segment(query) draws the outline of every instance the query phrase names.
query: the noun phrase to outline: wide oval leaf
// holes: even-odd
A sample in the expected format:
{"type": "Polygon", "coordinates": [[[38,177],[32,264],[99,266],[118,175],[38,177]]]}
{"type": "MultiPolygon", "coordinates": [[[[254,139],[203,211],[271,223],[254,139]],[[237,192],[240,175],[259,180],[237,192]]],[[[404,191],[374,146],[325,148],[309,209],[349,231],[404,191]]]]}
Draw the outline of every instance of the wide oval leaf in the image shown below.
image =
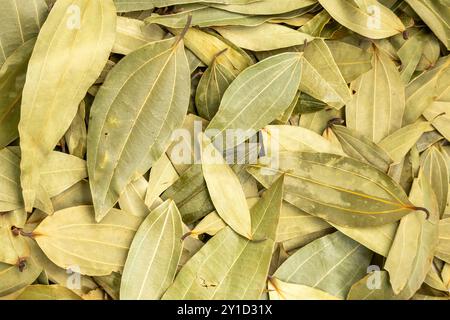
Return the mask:
{"type": "Polygon", "coordinates": [[[81,274],[98,276],[107,275],[114,271],[122,271],[129,248],[136,231],[142,220],[113,208],[108,216],[100,223],[96,223],[94,216],[94,210],[92,206],[79,206],[61,210],[46,218],[33,232],[35,238],[39,246],[51,261],[62,268],[67,269],[73,266],[77,266],[81,274]]]}
{"type": "Polygon", "coordinates": [[[228,129],[240,130],[243,134],[236,138],[234,142],[236,146],[248,139],[248,134],[254,133],[277,118],[283,111],[289,107],[295,96],[297,91],[301,76],[301,53],[283,53],[266,59],[244,70],[229,87],[225,93],[218,111],[206,129],[215,134],[211,137],[213,141],[228,129]]]}
{"type": "Polygon", "coordinates": [[[97,222],[101,220],[116,203],[128,184],[142,175],[160,158],[169,145],[172,132],[182,126],[189,105],[190,85],[190,72],[182,40],[172,38],[167,40],[151,43],[128,55],[116,65],[99,91],[92,107],[90,129],[88,136],[88,168],[97,222]]]}
{"type": "Polygon", "coordinates": [[[286,282],[304,285],[322,290],[338,298],[344,299],[346,296],[352,284],[364,275],[372,257],[372,253],[361,245],[339,232],[336,232],[332,234],[321,238],[313,242],[298,250],[283,263],[277,270],[274,275],[276,278],[286,282]]]}

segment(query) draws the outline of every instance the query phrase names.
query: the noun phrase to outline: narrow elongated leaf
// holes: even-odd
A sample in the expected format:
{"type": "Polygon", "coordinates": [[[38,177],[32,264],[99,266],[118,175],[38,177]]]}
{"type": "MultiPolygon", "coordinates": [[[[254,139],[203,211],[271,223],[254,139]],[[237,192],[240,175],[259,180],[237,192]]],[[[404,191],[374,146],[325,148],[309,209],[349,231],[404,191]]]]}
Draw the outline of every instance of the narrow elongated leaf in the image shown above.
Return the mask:
{"type": "Polygon", "coordinates": [[[402,121],[405,107],[405,89],[399,73],[393,61],[382,51],[375,49],[372,63],[374,69],[364,74],[353,83],[351,87],[356,91],[352,101],[346,106],[346,116],[348,128],[352,129],[362,134],[376,143],[401,128],[402,121]]]}
{"type": "Polygon", "coordinates": [[[423,173],[428,180],[432,188],[438,202],[439,210],[439,214],[441,217],[444,213],[447,203],[449,187],[449,170],[447,167],[446,160],[441,152],[435,147],[431,147],[423,163],[423,173]]]}
{"type": "Polygon", "coordinates": [[[349,102],[352,98],[350,91],[328,47],[322,39],[318,39],[308,44],[305,49],[302,61],[302,77],[299,89],[313,97],[337,109],[341,108],[349,102]]]}
{"type": "Polygon", "coordinates": [[[167,190],[160,196],[164,200],[170,199],[174,200],[181,213],[183,220],[186,224],[190,224],[205,216],[214,210],[214,206],[210,198],[208,191],[206,187],[206,183],[203,177],[202,168],[200,165],[192,165],[187,171],[183,173],[177,181],[167,190]]]}
{"type": "Polygon", "coordinates": [[[252,130],[258,130],[277,118],[278,115],[288,108],[295,96],[301,76],[301,54],[297,53],[285,53],[271,57],[260,62],[242,72],[230,86],[225,93],[218,111],[206,129],[216,132],[212,138],[212,141],[228,129],[239,129],[245,134],[235,140],[235,145],[238,145],[247,139],[245,135],[252,130]]]}
{"type": "Polygon", "coordinates": [[[0,160],[1,158],[0,167],[0,212],[3,211],[4,212],[13,210],[18,209],[23,207],[23,202],[21,193],[20,188],[20,173],[19,166],[20,158],[12,150],[8,148],[0,149],[0,160]]]}
{"type": "Polygon", "coordinates": [[[129,183],[147,171],[169,147],[172,131],[181,127],[189,104],[190,77],[189,67],[182,42],[177,39],[169,39],[158,42],[151,43],[128,55],[114,68],[97,95],[92,108],[90,127],[88,135],[88,167],[97,221],[101,220],[114,205],[129,183]]]}
{"type": "Polygon", "coordinates": [[[444,44],[450,51],[450,27],[449,23],[450,19],[450,12],[449,3],[445,1],[420,0],[405,0],[414,10],[429,27],[434,33],[444,44]]]}
{"type": "Polygon", "coordinates": [[[433,258],[438,244],[438,223],[439,219],[437,202],[435,197],[427,180],[424,176],[422,172],[419,172],[419,178],[415,180],[410,195],[411,200],[417,205],[428,209],[430,214],[429,216],[421,215],[420,220],[421,224],[417,252],[412,266],[412,270],[405,287],[399,295],[405,299],[410,299],[419,289],[425,280],[433,262],[433,258]]]}
{"type": "Polygon", "coordinates": [[[143,177],[139,178],[129,184],[119,199],[119,205],[121,209],[135,216],[145,218],[150,212],[149,208],[145,203],[145,199],[146,191],[148,187],[148,181],[143,177]]]}
{"type": "Polygon", "coordinates": [[[3,0],[1,5],[0,20],[0,66],[2,66],[6,59],[19,47],[29,40],[36,37],[42,24],[45,20],[47,15],[47,6],[44,0],[37,0],[31,2],[27,0],[3,0]]]}
{"type": "Polygon", "coordinates": [[[394,222],[415,209],[399,185],[384,173],[366,164],[350,158],[330,154],[296,153],[280,153],[278,169],[260,165],[251,165],[249,171],[264,185],[270,185],[272,180],[279,174],[285,174],[285,190],[284,199],[306,212],[345,227],[362,227],[377,226],[394,222]],[[263,174],[272,171],[272,175],[263,174]]]}
{"type": "Polygon", "coordinates": [[[106,62],[114,41],[116,13],[112,0],[78,0],[76,4],[83,15],[75,17],[67,13],[73,11],[73,0],[60,0],[55,4],[38,37],[28,68],[21,106],[21,119],[19,124],[20,144],[22,153],[21,166],[21,182],[26,210],[30,212],[34,204],[39,183],[41,169],[48,155],[67,130],[76,114],[79,105],[87,90],[96,80],[106,62]]]}
{"type": "Polygon", "coordinates": [[[222,36],[236,45],[242,48],[254,51],[264,51],[273,50],[300,45],[313,40],[314,38],[309,35],[278,24],[266,23],[253,27],[237,26],[232,26],[216,27],[215,30],[219,32],[222,36]]]}
{"type": "Polygon", "coordinates": [[[384,172],[388,172],[389,166],[393,163],[389,155],[383,149],[361,134],[353,130],[343,126],[332,126],[332,129],[346,154],[353,158],[372,165],[384,172]]]}
{"type": "Polygon", "coordinates": [[[46,218],[33,232],[38,245],[52,262],[62,268],[67,269],[73,266],[78,266],[81,274],[100,276],[109,274],[114,271],[122,271],[130,244],[142,220],[113,208],[108,216],[100,223],[96,223],[94,216],[94,210],[92,206],[79,206],[61,210],[46,218]]]}
{"type": "Polygon", "coordinates": [[[211,66],[204,73],[198,85],[195,98],[196,107],[199,115],[205,119],[211,120],[217,112],[224,94],[230,85],[235,80],[235,75],[222,65],[218,63],[216,59],[215,59],[211,66]]]}
{"type": "Polygon", "coordinates": [[[176,181],[178,180],[179,176],[166,154],[163,154],[160,159],[156,162],[151,171],[148,186],[146,193],[145,200],[145,204],[151,208],[156,199],[176,181]]]}
{"type": "Polygon", "coordinates": [[[181,241],[182,233],[182,223],[180,214],[173,201],[168,200],[152,211],[140,226],[133,240],[125,265],[122,278],[120,292],[120,298],[123,300],[159,299],[173,281],[181,254],[182,245],[181,241]]]}
{"type": "Polygon", "coordinates": [[[283,179],[280,179],[266,192],[258,203],[251,208],[253,234],[255,239],[267,239],[262,241],[251,241],[240,236],[228,227],[219,232],[202,247],[199,252],[192,257],[181,270],[172,285],[164,295],[162,299],[259,299],[265,287],[271,258],[274,247],[274,242],[281,203],[283,179]],[[250,281],[242,281],[243,277],[250,281]],[[250,279],[247,275],[252,275],[250,279]]]}
{"type": "Polygon", "coordinates": [[[201,136],[202,150],[202,168],[204,179],[205,179],[209,194],[219,216],[236,232],[241,235],[250,239],[252,238],[252,224],[249,210],[244,192],[237,176],[225,161],[222,156],[206,136],[201,136]]]}
{"type": "Polygon", "coordinates": [[[435,100],[435,98],[440,96],[442,92],[448,89],[448,84],[450,81],[450,57],[444,57],[439,60],[433,68],[423,73],[412,81],[406,88],[406,104],[405,115],[403,121],[403,125],[413,124],[429,106],[430,107],[435,100]]]}
{"type": "Polygon", "coordinates": [[[256,0],[132,0],[134,1],[126,0],[113,0],[119,12],[139,11],[152,9],[156,7],[164,7],[181,4],[200,3],[206,2],[209,3],[235,4],[246,4],[256,0]]]}
{"type": "Polygon", "coordinates": [[[378,143],[378,146],[385,150],[389,156],[393,159],[394,163],[399,163],[424,133],[434,130],[429,122],[418,121],[417,123],[405,126],[391,134],[378,143]]]}
{"type": "Polygon", "coordinates": [[[0,69],[0,147],[4,147],[19,137],[18,129],[18,125],[20,117],[20,107],[22,91],[25,81],[25,76],[28,62],[35,44],[35,39],[31,39],[15,50],[6,60],[0,69]]]}
{"type": "MultiPolygon", "coordinates": [[[[148,23],[154,23],[173,28],[183,28],[189,15],[192,15],[192,25],[201,27],[220,26],[238,25],[243,26],[257,26],[271,19],[273,16],[268,15],[268,16],[247,15],[223,10],[220,9],[199,4],[195,4],[191,5],[185,5],[181,7],[175,7],[175,10],[183,10],[179,12],[175,11],[175,13],[166,15],[161,15],[153,13],[150,17],[145,20],[148,23]]],[[[288,13],[284,16],[295,15],[295,13],[288,13]]]]}
{"type": "Polygon", "coordinates": [[[300,127],[285,125],[268,125],[262,131],[262,136],[266,150],[270,150],[270,148],[275,148],[275,144],[278,151],[299,152],[311,152],[330,153],[343,155],[344,154],[326,139],[314,132],[310,130],[300,127]]]}
{"type": "Polygon", "coordinates": [[[334,19],[347,28],[366,37],[373,39],[378,39],[387,38],[404,31],[405,27],[399,18],[390,10],[375,0],[319,0],[319,2],[328,12],[334,19]]]}
{"type": "Polygon", "coordinates": [[[405,287],[412,272],[414,261],[417,254],[419,243],[423,213],[419,212],[415,212],[402,218],[401,220],[391,248],[387,257],[384,269],[388,271],[391,285],[395,294],[400,293],[405,287]]]}
{"type": "Polygon", "coordinates": [[[438,246],[436,250],[436,256],[442,260],[448,262],[446,263],[450,263],[450,218],[442,219],[439,223],[439,241],[438,246]]]}
{"type": "Polygon", "coordinates": [[[86,105],[84,101],[82,101],[79,106],[78,111],[69,128],[65,134],[64,138],[67,144],[69,151],[69,153],[84,160],[86,154],[87,142],[87,131],[85,119],[86,117],[86,105]]]}
{"type": "Polygon", "coordinates": [[[371,252],[360,244],[352,240],[338,231],[332,234],[321,238],[311,243],[300,249],[286,260],[275,273],[274,277],[286,282],[304,285],[324,291],[331,295],[341,299],[345,298],[352,284],[364,274],[372,256],[371,252]]]}
{"type": "MultiPolygon", "coordinates": [[[[268,0],[262,0],[258,1],[248,1],[248,4],[240,4],[218,5],[213,5],[216,7],[228,11],[246,14],[259,15],[266,15],[283,13],[292,11],[297,9],[306,8],[316,4],[316,0],[294,0],[290,1],[268,0]]],[[[210,2],[215,2],[213,1],[207,1],[210,2]]]]}

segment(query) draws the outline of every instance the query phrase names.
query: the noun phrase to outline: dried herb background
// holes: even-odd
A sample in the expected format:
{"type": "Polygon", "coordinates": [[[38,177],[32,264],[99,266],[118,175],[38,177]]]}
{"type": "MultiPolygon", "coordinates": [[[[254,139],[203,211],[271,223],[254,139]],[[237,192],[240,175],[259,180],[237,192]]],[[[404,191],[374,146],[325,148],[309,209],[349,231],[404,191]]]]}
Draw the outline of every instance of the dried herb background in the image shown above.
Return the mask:
{"type": "MultiPolygon", "coordinates": [[[[450,299],[450,213],[449,190],[450,162],[450,0],[441,0],[81,0],[0,0],[0,299],[341,299],[450,299]],[[226,130],[257,131],[261,149],[257,161],[250,162],[246,155],[231,164],[215,148],[215,143],[226,130]],[[172,136],[178,128],[192,133],[186,149],[202,161],[182,164],[173,157],[178,147],[172,136]],[[276,164],[266,155],[276,145],[276,164]],[[197,123],[204,132],[193,137],[197,123]]],[[[246,135],[226,146],[231,153],[248,144],[246,135]]]]}

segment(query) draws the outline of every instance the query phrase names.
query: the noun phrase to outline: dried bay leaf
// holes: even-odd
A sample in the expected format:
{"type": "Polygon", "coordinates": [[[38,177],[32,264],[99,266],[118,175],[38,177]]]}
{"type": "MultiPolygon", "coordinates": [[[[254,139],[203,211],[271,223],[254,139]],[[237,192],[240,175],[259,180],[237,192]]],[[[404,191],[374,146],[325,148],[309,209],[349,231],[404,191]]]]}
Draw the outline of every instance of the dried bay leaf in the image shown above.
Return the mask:
{"type": "Polygon", "coordinates": [[[217,112],[224,94],[230,85],[235,79],[235,75],[222,65],[217,62],[217,57],[216,57],[209,68],[204,73],[201,78],[196,91],[195,102],[198,113],[201,117],[207,120],[211,120],[217,112]]]}
{"type": "Polygon", "coordinates": [[[338,298],[344,299],[347,295],[352,283],[364,275],[369,264],[372,255],[370,251],[365,248],[361,245],[339,232],[320,238],[300,249],[286,260],[275,273],[274,277],[285,282],[303,285],[318,289],[338,298]]]}
{"type": "Polygon", "coordinates": [[[422,1],[414,0],[405,0],[429,27],[440,40],[441,40],[448,50],[450,50],[450,28],[449,24],[450,16],[450,11],[449,4],[444,1],[434,1],[426,0],[422,1]]]}
{"type": "Polygon", "coordinates": [[[402,121],[405,107],[405,89],[399,73],[393,61],[382,51],[375,49],[372,63],[373,69],[359,77],[351,86],[356,92],[352,100],[346,107],[346,119],[348,128],[352,129],[362,134],[376,143],[401,128],[402,121]]]}
{"type": "Polygon", "coordinates": [[[301,54],[297,53],[284,53],[266,59],[248,68],[237,77],[228,88],[224,95],[217,113],[211,121],[207,129],[215,132],[211,139],[213,141],[228,129],[237,129],[245,133],[233,141],[237,146],[248,138],[244,136],[251,130],[258,130],[271,122],[288,107],[295,96],[301,76],[301,54]],[[260,113],[261,108],[264,112],[260,113]]]}
{"type": "Polygon", "coordinates": [[[206,2],[207,3],[232,4],[238,4],[236,5],[245,4],[256,0],[132,0],[134,1],[126,0],[113,0],[117,8],[118,12],[125,12],[134,11],[147,10],[152,9],[156,7],[164,7],[181,4],[200,3],[206,2]]]}
{"type": "Polygon", "coordinates": [[[415,208],[408,199],[406,195],[399,185],[384,173],[366,164],[353,159],[331,154],[297,153],[291,153],[281,152],[277,169],[260,165],[249,165],[249,171],[265,186],[269,185],[276,175],[285,174],[285,190],[284,199],[306,212],[345,227],[360,227],[379,226],[397,221],[403,216],[412,212],[415,208]],[[262,170],[273,173],[266,176],[262,170]]]}
{"type": "Polygon", "coordinates": [[[178,39],[170,39],[151,43],[126,56],[113,70],[96,97],[91,113],[90,130],[88,137],[88,168],[97,221],[101,220],[117,201],[128,183],[144,173],[155,163],[166,150],[170,143],[170,137],[173,131],[181,126],[189,104],[190,73],[182,41],[178,39]],[[146,78],[145,83],[141,81],[142,77],[146,78]],[[137,142],[141,148],[135,148],[137,142]],[[159,118],[152,118],[157,113],[159,118]],[[113,146],[108,141],[115,141],[113,146]],[[164,85],[171,82],[171,86],[164,85]]]}
{"type": "Polygon", "coordinates": [[[130,183],[126,188],[124,192],[119,199],[119,205],[121,209],[137,217],[145,218],[150,212],[149,207],[145,203],[145,197],[148,186],[148,181],[143,177],[141,177],[130,183]]]}
{"type": "Polygon", "coordinates": [[[30,39],[18,48],[5,60],[0,69],[0,147],[4,147],[16,139],[19,135],[17,126],[20,118],[20,107],[22,91],[25,81],[27,66],[35,43],[35,39],[30,39]]]}
{"type": "Polygon", "coordinates": [[[265,51],[272,50],[300,45],[313,40],[314,38],[309,35],[278,24],[264,23],[254,27],[238,26],[233,26],[215,27],[214,29],[227,39],[236,45],[242,48],[254,51],[265,51]]]}
{"type": "MultiPolygon", "coordinates": [[[[235,75],[237,75],[249,66],[253,64],[253,60],[245,52],[245,51],[226,41],[216,34],[209,33],[195,28],[190,28],[184,36],[184,42],[186,47],[190,50],[204,63],[209,66],[213,63],[213,61],[217,58],[217,63],[222,65],[235,75]],[[218,58],[217,53],[224,51],[224,53],[218,58]]],[[[173,33],[178,34],[180,33],[179,29],[170,29],[173,33]]]]}
{"type": "Polygon", "coordinates": [[[442,57],[433,67],[433,68],[423,73],[408,84],[405,91],[406,95],[406,103],[405,114],[403,120],[403,125],[413,124],[422,114],[426,109],[432,105],[436,96],[438,96],[447,89],[450,78],[450,57],[442,57]],[[447,84],[447,85],[438,85],[441,83],[447,84]]]}
{"type": "Polygon", "coordinates": [[[286,125],[270,125],[261,130],[265,148],[270,150],[271,144],[275,144],[280,151],[301,152],[313,152],[330,153],[342,155],[344,154],[327,140],[318,134],[305,128],[286,125]]]}
{"type": "MultiPolygon", "coordinates": [[[[188,15],[192,15],[192,25],[201,27],[220,26],[238,25],[241,26],[256,26],[264,23],[275,16],[248,15],[227,11],[201,4],[193,4],[191,5],[186,5],[178,7],[175,7],[175,13],[166,15],[161,15],[153,13],[150,17],[146,19],[146,23],[152,24],[154,23],[173,28],[181,28],[185,25],[188,15]]],[[[287,13],[284,16],[290,17],[296,13],[287,13]]]]}
{"type": "Polygon", "coordinates": [[[16,235],[12,232],[14,227],[19,228],[23,228],[25,223],[26,217],[23,210],[19,210],[0,214],[0,242],[2,243],[2,247],[0,251],[0,262],[12,265],[15,265],[19,259],[19,258],[29,256],[30,252],[30,249],[26,241],[22,235],[16,235]]]}
{"type": "Polygon", "coordinates": [[[323,40],[319,39],[313,41],[306,46],[302,60],[302,75],[299,90],[339,110],[352,99],[351,93],[337,65],[329,48],[323,40]]]}
{"type": "Polygon", "coordinates": [[[399,18],[390,10],[375,0],[319,0],[319,2],[332,17],[341,24],[351,30],[371,39],[378,39],[387,38],[404,31],[405,27],[399,18]]]}
{"type": "Polygon", "coordinates": [[[360,47],[349,44],[345,42],[337,41],[326,41],[326,43],[331,52],[336,63],[342,75],[347,83],[349,83],[355,80],[360,76],[368,71],[372,68],[371,59],[372,61],[372,54],[370,51],[362,49],[360,47]]]}
{"type": "Polygon", "coordinates": [[[15,299],[17,300],[82,300],[82,298],[71,290],[65,287],[58,285],[41,285],[35,284],[37,285],[30,285],[26,287],[24,291],[15,299]]]}
{"type": "Polygon", "coordinates": [[[284,242],[293,238],[309,236],[313,234],[322,234],[323,232],[332,231],[333,227],[328,223],[321,219],[308,214],[287,202],[283,202],[282,208],[280,214],[279,222],[276,237],[276,242],[284,242]]]}
{"type": "Polygon", "coordinates": [[[388,271],[391,285],[395,294],[400,293],[405,287],[412,272],[413,264],[417,254],[422,223],[420,219],[424,214],[420,212],[415,212],[402,218],[401,220],[385,264],[384,269],[388,271]]]}
{"type": "Polygon", "coordinates": [[[47,6],[44,0],[36,0],[31,3],[26,0],[4,0],[2,3],[2,9],[0,15],[0,66],[2,66],[10,55],[19,47],[29,40],[35,38],[38,33],[47,16],[47,6]]]}
{"type": "Polygon", "coordinates": [[[86,112],[85,101],[81,101],[78,111],[69,128],[64,136],[69,149],[69,153],[82,159],[86,156],[87,141],[87,130],[85,120],[86,116],[86,112]]]}
{"type": "Polygon", "coordinates": [[[0,167],[0,212],[12,211],[23,207],[23,203],[22,196],[20,190],[20,175],[19,166],[20,158],[12,150],[8,148],[0,149],[0,160],[1,158],[0,167]]]}
{"type": "MultiPolygon", "coordinates": [[[[18,265],[13,265],[2,263],[0,263],[0,297],[8,295],[13,293],[33,283],[38,277],[42,270],[42,267],[41,267],[33,254],[33,250],[30,250],[30,256],[24,257],[24,268],[22,272],[19,269],[18,265]]],[[[26,239],[32,249],[32,239],[26,239]]],[[[16,262],[19,263],[20,261],[16,262]]]]}
{"type": "Polygon", "coordinates": [[[347,300],[401,300],[401,297],[395,295],[389,282],[389,276],[387,271],[381,270],[383,271],[376,271],[369,274],[354,284],[351,288],[347,297],[347,300]]]}
{"type": "Polygon", "coordinates": [[[423,162],[423,174],[428,180],[432,188],[438,202],[439,210],[439,216],[442,216],[444,214],[447,203],[449,187],[449,170],[446,163],[444,156],[437,148],[432,146],[428,150],[427,154],[423,162]]]}
{"type": "Polygon", "coordinates": [[[283,184],[282,178],[275,183],[251,209],[252,219],[252,230],[255,239],[266,239],[262,241],[251,241],[236,234],[231,228],[227,227],[218,233],[201,248],[186,264],[181,270],[172,285],[162,298],[165,299],[259,299],[265,287],[271,259],[281,203],[283,184]],[[248,279],[248,275],[253,275],[249,282],[242,281],[243,276],[248,279]]]}
{"type": "Polygon", "coordinates": [[[387,173],[392,161],[389,156],[384,150],[362,134],[356,131],[343,126],[333,125],[332,129],[346,154],[353,158],[372,165],[382,171],[387,173]]]}
{"type": "Polygon", "coordinates": [[[282,281],[276,278],[270,278],[268,282],[268,288],[269,292],[270,300],[341,300],[324,291],[311,287],[303,285],[285,282],[282,281]]]}
{"type": "Polygon", "coordinates": [[[92,206],[79,206],[61,210],[46,218],[33,232],[39,246],[51,261],[60,267],[66,269],[74,265],[78,266],[81,274],[97,276],[107,275],[114,271],[122,271],[129,247],[138,227],[142,220],[124,213],[116,209],[112,209],[108,216],[100,223],[96,223],[94,216],[94,210],[92,206]]]}
{"type": "Polygon", "coordinates": [[[419,139],[425,132],[429,132],[433,130],[433,129],[430,123],[422,121],[419,121],[413,124],[405,126],[386,137],[378,143],[378,146],[385,150],[389,156],[393,159],[394,163],[399,163],[403,158],[416,143],[419,139]]]}
{"type": "Polygon", "coordinates": [[[206,183],[203,177],[202,168],[200,165],[192,165],[187,171],[183,173],[177,181],[160,196],[164,200],[170,199],[174,200],[182,216],[184,223],[189,224],[195,222],[214,210],[214,205],[213,205],[206,187],[206,183]]]}
{"type": "Polygon", "coordinates": [[[439,223],[439,241],[438,246],[436,250],[436,256],[441,259],[448,263],[450,263],[450,219],[448,218],[441,220],[439,223]]]}
{"type": "Polygon", "coordinates": [[[170,285],[174,279],[178,263],[180,259],[182,246],[181,242],[182,230],[182,223],[180,214],[173,201],[168,200],[151,212],[143,222],[136,233],[130,248],[124,268],[121,284],[120,293],[121,300],[146,300],[159,299],[170,285]]]}
{"type": "Polygon", "coordinates": [[[150,208],[158,197],[166,190],[176,181],[178,180],[179,176],[167,155],[163,154],[159,160],[155,164],[152,168],[145,197],[145,204],[150,208]]]}
{"type": "Polygon", "coordinates": [[[387,257],[390,249],[394,240],[395,235],[398,227],[398,222],[373,227],[358,228],[346,227],[331,223],[335,228],[348,237],[358,242],[367,248],[376,253],[382,256],[387,257]]]}
{"type": "MultiPolygon", "coordinates": [[[[316,4],[316,0],[296,0],[290,1],[268,0],[262,0],[258,1],[250,1],[246,4],[239,4],[217,5],[213,5],[214,7],[229,11],[234,12],[245,14],[262,15],[278,14],[292,11],[298,9],[307,8],[316,4]]],[[[213,2],[212,0],[207,2],[213,2]]]]}
{"type": "Polygon", "coordinates": [[[249,209],[247,204],[245,195],[239,180],[236,175],[230,167],[225,161],[222,156],[207,137],[203,135],[198,139],[201,139],[202,149],[202,170],[209,194],[216,210],[220,217],[237,233],[249,239],[252,239],[252,226],[249,209]]]}
{"type": "Polygon", "coordinates": [[[112,0],[96,0],[92,1],[80,0],[76,2],[80,10],[84,13],[79,22],[80,28],[75,28],[70,18],[69,7],[74,3],[70,0],[60,0],[54,6],[39,34],[28,68],[21,106],[21,119],[19,124],[20,144],[22,153],[21,166],[21,183],[26,210],[31,211],[35,201],[39,183],[41,169],[48,155],[67,130],[76,114],[80,102],[88,89],[99,75],[106,62],[114,41],[115,29],[115,10],[112,0]]]}
{"type": "Polygon", "coordinates": [[[163,39],[166,33],[162,29],[155,25],[147,25],[141,20],[118,16],[117,19],[117,25],[115,42],[113,47],[112,52],[126,55],[136,50],[150,42],[159,41],[163,39]]]}
{"type": "Polygon", "coordinates": [[[47,162],[41,167],[41,177],[40,181],[42,186],[48,193],[49,197],[53,197],[61,193],[77,183],[78,182],[87,177],[87,172],[86,161],[74,156],[59,152],[53,151],[47,157],[47,162]]]}

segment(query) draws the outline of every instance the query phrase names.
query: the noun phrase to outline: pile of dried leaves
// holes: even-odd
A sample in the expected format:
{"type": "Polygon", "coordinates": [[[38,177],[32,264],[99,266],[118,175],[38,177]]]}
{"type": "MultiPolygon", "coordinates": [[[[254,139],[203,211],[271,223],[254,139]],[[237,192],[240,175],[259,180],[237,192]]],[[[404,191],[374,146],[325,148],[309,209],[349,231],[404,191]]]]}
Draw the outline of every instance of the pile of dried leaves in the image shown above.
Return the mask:
{"type": "Polygon", "coordinates": [[[448,299],[450,286],[450,206],[448,201],[450,158],[450,0],[85,0],[0,0],[0,298],[10,299],[448,299]]]}

